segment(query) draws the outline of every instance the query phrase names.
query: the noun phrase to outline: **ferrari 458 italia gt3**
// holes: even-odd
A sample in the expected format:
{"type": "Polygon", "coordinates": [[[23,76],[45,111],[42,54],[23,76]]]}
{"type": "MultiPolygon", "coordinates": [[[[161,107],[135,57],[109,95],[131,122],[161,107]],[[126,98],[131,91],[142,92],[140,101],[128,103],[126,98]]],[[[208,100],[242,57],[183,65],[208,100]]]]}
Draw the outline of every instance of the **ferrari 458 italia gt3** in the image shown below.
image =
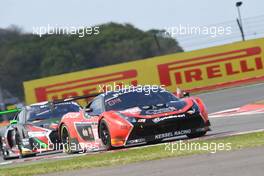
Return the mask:
{"type": "Polygon", "coordinates": [[[204,136],[209,129],[210,124],[206,108],[204,104],[200,98],[186,96],[182,97],[178,97],[164,89],[160,89],[156,91],[148,90],[148,95],[144,92],[135,90],[130,92],[122,88],[122,90],[104,93],[99,94],[90,102],[86,108],[79,112],[72,112],[65,115],[62,119],[59,127],[60,137],[61,141],[68,146],[66,151],[70,153],[85,149],[83,148],[94,149],[104,148],[107,149],[128,146],[160,141],[164,139],[182,135],[186,135],[190,138],[204,136]]]}

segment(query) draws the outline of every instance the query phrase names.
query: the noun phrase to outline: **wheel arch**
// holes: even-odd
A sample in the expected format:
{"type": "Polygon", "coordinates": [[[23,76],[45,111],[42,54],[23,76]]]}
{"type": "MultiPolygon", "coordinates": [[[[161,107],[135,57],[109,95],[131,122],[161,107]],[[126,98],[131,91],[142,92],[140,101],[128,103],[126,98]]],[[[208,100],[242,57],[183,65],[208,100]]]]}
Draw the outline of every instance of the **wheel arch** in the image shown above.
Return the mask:
{"type": "Polygon", "coordinates": [[[102,120],[105,120],[105,116],[102,116],[98,121],[98,125],[97,130],[98,136],[101,140],[100,130],[100,127],[102,120]]]}
{"type": "Polygon", "coordinates": [[[201,98],[197,97],[193,97],[194,102],[197,104],[201,112],[202,118],[203,116],[204,121],[209,121],[208,114],[208,112],[205,104],[204,103],[201,98]]]}
{"type": "Polygon", "coordinates": [[[65,122],[61,122],[58,128],[58,133],[59,139],[61,142],[61,129],[64,124],[65,126],[65,122]]]}

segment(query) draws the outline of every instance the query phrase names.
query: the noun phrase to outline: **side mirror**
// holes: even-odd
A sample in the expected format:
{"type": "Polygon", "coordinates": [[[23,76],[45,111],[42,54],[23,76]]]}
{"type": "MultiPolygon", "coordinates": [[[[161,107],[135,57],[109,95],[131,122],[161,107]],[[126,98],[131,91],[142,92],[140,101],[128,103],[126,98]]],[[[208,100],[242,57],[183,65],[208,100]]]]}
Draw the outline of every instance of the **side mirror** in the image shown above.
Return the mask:
{"type": "Polygon", "coordinates": [[[176,91],[176,96],[179,98],[189,97],[190,95],[190,93],[188,92],[183,91],[179,88],[177,88],[176,91]]]}
{"type": "Polygon", "coordinates": [[[93,109],[91,108],[85,108],[85,112],[87,112],[88,113],[93,111],[93,109]]]}
{"type": "Polygon", "coordinates": [[[190,93],[188,92],[183,92],[183,97],[190,97],[190,93]]]}
{"type": "Polygon", "coordinates": [[[13,125],[17,124],[19,122],[16,120],[10,120],[10,124],[13,125]]]}

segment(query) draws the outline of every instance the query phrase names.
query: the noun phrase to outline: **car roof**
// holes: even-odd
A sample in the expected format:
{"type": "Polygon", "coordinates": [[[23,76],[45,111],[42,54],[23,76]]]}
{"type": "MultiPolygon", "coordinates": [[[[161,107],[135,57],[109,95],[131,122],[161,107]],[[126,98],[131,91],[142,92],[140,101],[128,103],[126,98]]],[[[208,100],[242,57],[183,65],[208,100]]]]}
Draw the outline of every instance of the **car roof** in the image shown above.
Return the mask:
{"type": "MultiPolygon", "coordinates": [[[[43,106],[43,108],[45,107],[52,106],[52,103],[48,101],[42,101],[44,102],[40,102],[28,105],[23,108],[25,109],[29,109],[33,107],[39,107],[43,106]]],[[[71,102],[61,102],[53,105],[57,106],[56,105],[70,104],[80,106],[77,102],[73,101],[71,102]]]]}

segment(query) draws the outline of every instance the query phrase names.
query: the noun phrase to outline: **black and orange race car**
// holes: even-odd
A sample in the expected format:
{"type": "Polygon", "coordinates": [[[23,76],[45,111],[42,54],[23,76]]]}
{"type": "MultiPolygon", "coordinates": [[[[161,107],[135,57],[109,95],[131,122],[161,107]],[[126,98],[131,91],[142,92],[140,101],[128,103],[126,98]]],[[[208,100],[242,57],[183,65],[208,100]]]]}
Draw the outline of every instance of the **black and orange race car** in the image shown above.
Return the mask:
{"type": "Polygon", "coordinates": [[[59,128],[61,142],[66,146],[65,152],[72,153],[84,150],[97,150],[104,149],[108,150],[114,148],[157,142],[169,138],[182,135],[186,135],[190,138],[204,136],[209,129],[210,123],[208,119],[208,114],[205,106],[201,99],[197,97],[189,97],[188,93],[182,97],[178,97],[164,89],[156,89],[155,91],[146,87],[137,87],[132,90],[122,89],[115,91],[103,93],[96,96],[82,111],[69,113],[62,118],[59,128]]]}
{"type": "Polygon", "coordinates": [[[14,116],[9,125],[0,128],[0,151],[3,159],[6,159],[14,157],[20,157],[36,155],[37,153],[63,149],[58,144],[60,143],[58,135],[58,126],[62,117],[66,114],[70,112],[78,112],[82,109],[77,103],[73,102],[64,102],[60,103],[46,102],[42,102],[40,103],[34,104],[15,110],[3,112],[2,114],[18,112],[14,116]]]}

